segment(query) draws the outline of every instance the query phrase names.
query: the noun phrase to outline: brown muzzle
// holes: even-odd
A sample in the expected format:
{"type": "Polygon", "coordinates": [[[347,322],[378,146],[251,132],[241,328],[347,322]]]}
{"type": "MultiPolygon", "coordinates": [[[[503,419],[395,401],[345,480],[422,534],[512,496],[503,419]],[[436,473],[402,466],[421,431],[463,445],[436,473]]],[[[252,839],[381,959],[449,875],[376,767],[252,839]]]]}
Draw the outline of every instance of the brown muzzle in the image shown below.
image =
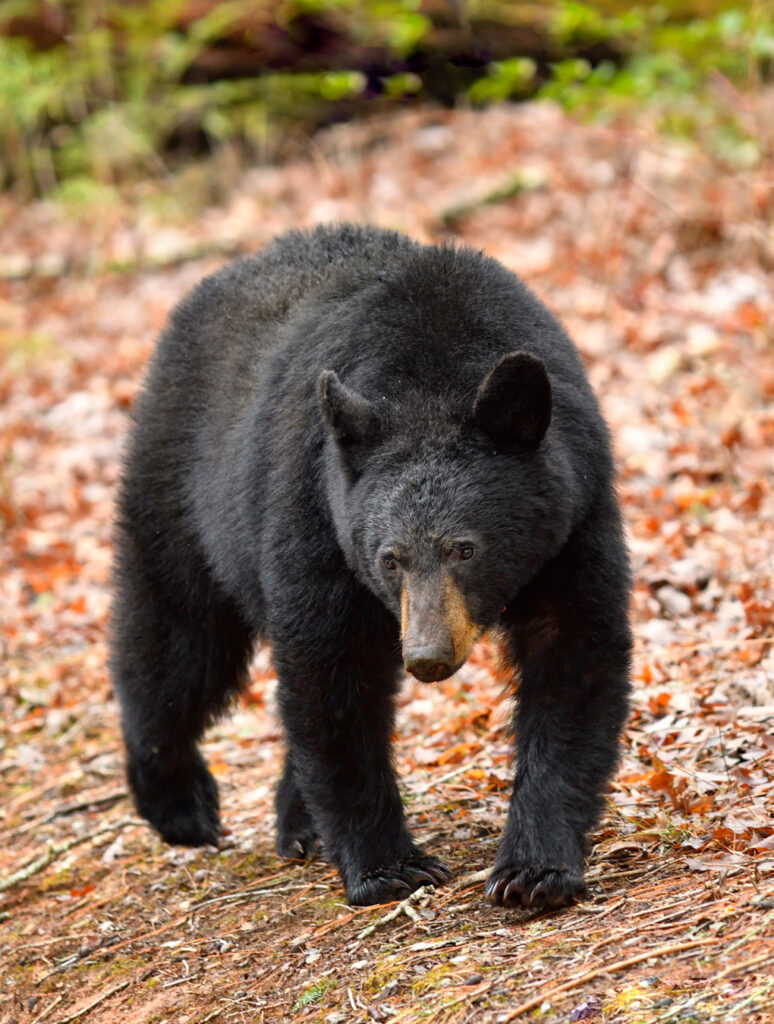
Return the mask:
{"type": "Polygon", "coordinates": [[[407,581],[402,591],[401,604],[401,633],[404,664],[407,671],[423,682],[438,681],[447,678],[457,671],[467,659],[474,643],[484,630],[470,620],[462,595],[451,579],[443,573],[427,577],[407,581]]]}

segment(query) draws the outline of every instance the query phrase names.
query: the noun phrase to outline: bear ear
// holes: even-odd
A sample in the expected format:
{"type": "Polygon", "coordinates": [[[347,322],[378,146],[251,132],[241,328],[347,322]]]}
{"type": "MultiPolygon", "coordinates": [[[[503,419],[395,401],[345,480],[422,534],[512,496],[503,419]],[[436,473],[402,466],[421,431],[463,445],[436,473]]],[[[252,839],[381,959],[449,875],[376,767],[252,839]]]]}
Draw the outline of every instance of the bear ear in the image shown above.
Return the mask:
{"type": "Polygon", "coordinates": [[[521,445],[531,449],[536,448],[547,431],[551,419],[552,399],[550,382],[543,362],[525,351],[518,351],[506,354],[492,367],[479,387],[474,403],[473,418],[476,426],[494,440],[501,443],[521,445]]]}
{"type": "Polygon", "coordinates": [[[324,370],[320,377],[319,385],[322,409],[325,420],[337,442],[342,446],[346,446],[374,439],[378,429],[378,418],[376,412],[367,401],[344,385],[333,370],[324,370]]]}

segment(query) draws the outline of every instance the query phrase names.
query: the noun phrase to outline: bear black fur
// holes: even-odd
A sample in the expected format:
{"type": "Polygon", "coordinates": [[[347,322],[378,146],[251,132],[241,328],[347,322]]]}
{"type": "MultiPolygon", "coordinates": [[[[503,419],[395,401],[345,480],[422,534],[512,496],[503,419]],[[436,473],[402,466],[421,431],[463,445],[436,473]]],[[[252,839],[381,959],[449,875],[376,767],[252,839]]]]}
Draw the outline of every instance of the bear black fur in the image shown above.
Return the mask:
{"type": "Polygon", "coordinates": [[[418,848],[408,832],[391,762],[394,698],[403,667],[427,682],[452,675],[486,629],[498,631],[519,680],[515,725],[517,766],[507,822],[486,892],[493,904],[557,907],[582,894],[586,835],[599,817],[604,787],[615,767],[628,703],[630,639],[627,611],[630,586],[608,435],[576,350],[556,320],[509,270],[468,248],[422,246],[395,232],[344,225],[286,234],[255,256],[237,261],[203,280],[176,308],[161,338],[138,401],[119,502],[111,662],[128,755],[128,776],[138,810],[170,843],[217,843],[220,830],[217,787],[196,746],[205,727],[239,691],[257,638],[271,641],[288,752],[277,796],[277,852],[304,857],[319,848],[338,865],[351,904],[386,902],[449,876],[444,865],[418,848]]]}

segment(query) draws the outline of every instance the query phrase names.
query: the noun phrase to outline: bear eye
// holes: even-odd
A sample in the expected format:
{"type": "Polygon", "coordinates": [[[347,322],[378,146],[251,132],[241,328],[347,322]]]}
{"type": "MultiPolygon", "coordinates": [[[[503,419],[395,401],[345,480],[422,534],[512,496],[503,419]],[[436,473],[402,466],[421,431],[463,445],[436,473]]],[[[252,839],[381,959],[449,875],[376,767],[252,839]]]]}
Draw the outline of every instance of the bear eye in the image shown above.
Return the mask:
{"type": "Polygon", "coordinates": [[[397,558],[394,553],[388,552],[381,556],[381,563],[383,568],[391,572],[396,570],[398,566],[397,558]]]}
{"type": "Polygon", "coordinates": [[[471,559],[475,552],[475,548],[473,544],[469,543],[463,543],[455,546],[454,553],[459,561],[463,561],[471,559]]]}

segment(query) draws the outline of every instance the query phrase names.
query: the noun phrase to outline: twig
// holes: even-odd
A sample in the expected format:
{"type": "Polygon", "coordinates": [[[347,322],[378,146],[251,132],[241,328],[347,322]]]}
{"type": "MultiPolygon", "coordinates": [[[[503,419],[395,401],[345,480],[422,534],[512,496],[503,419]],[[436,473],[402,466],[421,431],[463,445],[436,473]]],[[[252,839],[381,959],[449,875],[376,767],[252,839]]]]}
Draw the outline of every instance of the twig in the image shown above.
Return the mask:
{"type": "MultiPolygon", "coordinates": [[[[466,1003],[470,1005],[473,1000],[482,995],[486,994],[494,987],[495,983],[500,983],[504,980],[504,975],[495,980],[488,980],[480,983],[474,988],[470,988],[463,994],[450,1002],[443,1004],[438,1011],[447,1014],[449,1010],[461,1003],[466,1003]]],[[[508,972],[509,977],[515,977],[517,972],[508,972]]],[[[392,1018],[389,1024],[392,1024],[398,1018],[392,1018]]]]}
{"type": "MultiPolygon", "coordinates": [[[[642,917],[646,917],[653,914],[656,911],[665,910],[669,910],[687,903],[694,905],[705,893],[704,887],[692,891],[687,896],[682,894],[679,898],[660,905],[656,907],[648,906],[641,910],[632,912],[627,915],[629,921],[642,917]]],[[[656,920],[663,920],[663,917],[656,920]]]]}
{"type": "Polygon", "coordinates": [[[774,979],[768,979],[765,983],[748,995],[739,1002],[728,1008],[729,1017],[725,1019],[732,1019],[736,1013],[752,1003],[760,997],[768,994],[774,983],[774,979]]]}
{"type": "Polygon", "coordinates": [[[45,1018],[62,1000],[65,997],[61,994],[30,1022],[33,1024],[37,1024],[45,1018]]]}
{"type": "Polygon", "coordinates": [[[450,780],[470,769],[472,762],[466,762],[456,766],[453,770],[435,779],[429,779],[415,787],[412,787],[411,794],[414,797],[423,795],[433,788],[450,780]]]}
{"type": "MultiPolygon", "coordinates": [[[[149,931],[136,934],[117,942],[90,951],[82,956],[76,953],[59,964],[52,970],[37,980],[35,984],[40,984],[44,980],[73,966],[86,956],[90,961],[110,956],[122,948],[154,938],[161,934],[179,927],[196,914],[200,908],[211,902],[218,902],[221,897],[210,900],[205,900],[200,903],[192,905],[182,916],[173,919],[149,931]]],[[[234,900],[259,894],[265,890],[257,889],[250,889],[243,892],[226,894],[221,898],[234,900]]],[[[275,878],[279,879],[288,873],[284,871],[266,878],[275,878]]],[[[277,887],[266,887],[266,891],[276,892],[281,890],[277,887]]],[[[136,821],[131,823],[140,824],[136,821]]]]}
{"type": "Polygon", "coordinates": [[[417,924],[421,922],[420,916],[414,908],[407,903],[403,908],[406,915],[413,921],[417,924]]]}
{"type": "Polygon", "coordinates": [[[192,241],[190,245],[178,253],[173,253],[160,259],[154,259],[145,255],[135,254],[120,262],[115,262],[108,258],[100,261],[95,268],[90,266],[83,260],[75,259],[66,261],[62,268],[52,272],[42,261],[32,261],[18,268],[14,267],[10,269],[0,268],[0,281],[9,280],[15,281],[42,278],[49,280],[60,280],[68,276],[82,277],[96,273],[128,273],[152,271],[181,265],[221,255],[231,256],[243,254],[242,244],[225,238],[213,240],[206,244],[192,241]]]}
{"type": "Polygon", "coordinates": [[[748,930],[745,934],[730,945],[724,952],[728,955],[744,944],[757,934],[765,930],[774,918],[774,913],[768,913],[752,928],[748,930]]]}
{"type": "Polygon", "coordinates": [[[454,889],[462,888],[471,885],[486,881],[491,871],[491,867],[477,871],[468,873],[453,880],[452,884],[454,889]]]}
{"type": "Polygon", "coordinates": [[[315,939],[317,939],[328,932],[343,926],[349,923],[356,917],[372,912],[372,908],[368,907],[364,907],[354,910],[350,910],[345,914],[315,928],[312,934],[315,939]]]}
{"type": "MultiPolygon", "coordinates": [[[[142,941],[183,925],[190,915],[187,913],[153,930],[133,936],[116,943],[92,950],[84,954],[83,958],[88,957],[90,961],[95,961],[106,955],[112,954],[121,948],[142,941]]],[[[73,954],[35,982],[37,986],[50,977],[74,966],[82,957],[78,954],[73,954]]]]}
{"type": "Polygon", "coordinates": [[[410,904],[435,890],[433,885],[426,885],[417,889],[388,913],[361,931],[357,937],[359,941],[373,934],[377,929],[382,927],[404,914],[416,922],[420,919],[410,904]]]}
{"type": "Polygon", "coordinates": [[[167,982],[162,985],[163,990],[180,985],[203,977],[205,971],[200,971],[195,974],[188,974],[182,977],[167,982]]]}
{"type": "MultiPolygon", "coordinates": [[[[643,916],[642,912],[630,914],[622,923],[623,927],[613,932],[587,949],[583,961],[587,962],[606,945],[619,943],[624,936],[631,934],[631,921],[635,918],[643,916]]],[[[687,922],[678,920],[668,924],[671,918],[680,918],[690,911],[693,907],[688,907],[674,912],[662,915],[649,922],[637,924],[637,934],[641,935],[648,931],[661,927],[670,928],[687,928],[691,921],[687,922]]],[[[695,924],[705,911],[701,909],[691,920],[695,924]]],[[[619,906],[625,902],[625,898],[615,905],[619,906]]],[[[653,913],[652,908],[648,908],[648,913],[653,913]]]]}
{"type": "Polygon", "coordinates": [[[774,959],[774,951],[769,950],[764,953],[732,965],[714,976],[709,980],[716,982],[739,973],[743,973],[749,968],[763,965],[774,959]]]}
{"type": "Polygon", "coordinates": [[[119,787],[100,796],[95,796],[91,798],[84,798],[78,802],[59,808],[44,818],[42,824],[48,824],[59,818],[71,815],[79,811],[91,808],[98,808],[103,810],[127,796],[128,792],[126,787],[119,787]]]}
{"type": "Polygon", "coordinates": [[[123,787],[107,793],[102,796],[91,799],[84,799],[74,804],[67,805],[58,809],[35,818],[16,828],[7,829],[0,833],[0,843],[11,837],[21,835],[50,823],[57,819],[91,808],[104,810],[127,795],[127,788],[123,787]]]}
{"type": "MultiPolygon", "coordinates": [[[[680,650],[688,652],[698,650],[702,648],[719,649],[733,649],[745,646],[774,643],[774,636],[761,637],[739,638],[731,640],[703,641],[676,644],[680,650]]],[[[662,651],[669,651],[668,646],[655,649],[662,651]]]]}
{"type": "Polygon", "coordinates": [[[227,1000],[222,1006],[218,1007],[199,1020],[194,1023],[197,1024],[205,1024],[226,1010],[229,1003],[234,1003],[234,1000],[227,1000]]]}
{"type": "Polygon", "coordinates": [[[610,913],[618,909],[627,902],[627,896],[625,895],[617,901],[598,908],[581,904],[573,908],[576,913],[586,914],[594,917],[595,922],[610,913]]]}
{"type": "MultiPolygon", "coordinates": [[[[150,931],[134,935],[115,943],[88,952],[83,956],[93,960],[111,955],[120,949],[158,936],[158,935],[181,926],[198,911],[203,904],[191,906],[188,911],[181,916],[171,920],[160,926],[150,931]]],[[[73,957],[59,964],[50,972],[37,980],[37,985],[49,977],[73,966],[83,957],[73,953],[73,957]]],[[[246,894],[228,894],[234,897],[259,893],[263,890],[248,890],[246,894]]],[[[267,887],[266,891],[278,892],[278,887],[267,887]]]]}
{"type": "Polygon", "coordinates": [[[46,852],[22,868],[0,880],[0,893],[6,891],[19,883],[27,880],[53,862],[57,858],[77,845],[87,842],[107,833],[116,831],[126,827],[139,824],[136,819],[124,819],[84,835],[73,838],[62,843],[56,844],[49,842],[46,852]]]}
{"type": "Polygon", "coordinates": [[[126,980],[98,996],[94,1001],[75,1013],[65,1018],[60,1019],[56,1024],[67,1024],[80,1018],[107,999],[128,987],[132,980],[126,980]]]}
{"type": "Polygon", "coordinates": [[[502,1018],[503,1024],[513,1020],[537,1006],[598,977],[603,974],[614,973],[649,959],[679,952],[701,946],[717,944],[719,940],[715,938],[706,938],[691,941],[666,945],[625,959],[601,966],[543,992],[520,1004],[502,1018]]]}
{"type": "MultiPolygon", "coordinates": [[[[256,898],[271,891],[276,892],[284,879],[293,877],[294,871],[283,871],[273,876],[273,884],[239,890],[204,899],[190,907],[192,911],[197,911],[206,906],[224,902],[235,902],[243,899],[256,898]]],[[[293,888],[292,883],[285,888],[293,888]]]]}

